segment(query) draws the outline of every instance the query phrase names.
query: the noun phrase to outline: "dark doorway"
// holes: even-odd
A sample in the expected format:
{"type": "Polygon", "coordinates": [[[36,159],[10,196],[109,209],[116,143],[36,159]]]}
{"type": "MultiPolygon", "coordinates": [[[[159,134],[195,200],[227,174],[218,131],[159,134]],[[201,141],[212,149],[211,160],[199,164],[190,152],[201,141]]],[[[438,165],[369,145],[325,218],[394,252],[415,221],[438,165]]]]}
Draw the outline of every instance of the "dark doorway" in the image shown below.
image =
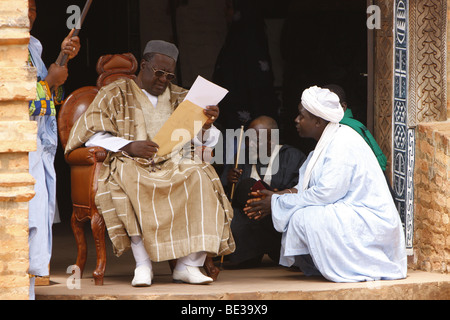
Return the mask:
{"type": "Polygon", "coordinates": [[[284,65],[283,88],[282,129],[282,135],[286,143],[294,145],[305,151],[309,151],[314,147],[314,142],[303,139],[299,139],[294,126],[294,119],[298,113],[297,107],[302,91],[313,85],[319,86],[334,83],[343,87],[347,95],[348,105],[352,110],[355,118],[366,125],[367,106],[367,49],[366,2],[358,0],[339,1],[331,0],[324,0],[320,1],[290,1],[282,34],[281,49],[284,65]]]}
{"type": "Polygon", "coordinates": [[[366,2],[359,0],[325,0],[319,1],[297,0],[228,0],[229,24],[228,34],[216,64],[214,81],[231,91],[221,103],[221,116],[218,121],[225,128],[239,128],[245,121],[247,126],[250,121],[240,115],[250,115],[250,119],[263,114],[276,117],[279,123],[282,143],[294,145],[306,153],[314,149],[315,141],[299,138],[295,128],[294,120],[298,113],[297,107],[303,90],[313,85],[339,84],[347,94],[347,101],[356,119],[366,124],[367,110],[367,51],[366,2]],[[261,67],[268,59],[271,70],[261,67]]]}
{"type": "MultiPolygon", "coordinates": [[[[139,0],[110,0],[106,1],[93,1],[80,33],[81,47],[79,55],[69,63],[69,78],[65,85],[66,94],[78,88],[87,85],[95,85],[97,74],[95,69],[96,63],[99,57],[106,54],[132,52],[136,57],[140,57],[141,50],[140,45],[139,4],[139,0]]],[[[36,0],[38,16],[31,34],[40,40],[44,46],[43,59],[47,66],[54,62],[59,54],[61,42],[70,30],[66,27],[66,23],[72,13],[67,13],[67,8],[72,5],[77,5],[82,10],[86,2],[85,0],[70,0],[48,1],[36,0]]]]}
{"type": "MultiPolygon", "coordinates": [[[[69,77],[64,86],[66,95],[83,86],[95,85],[97,77],[96,64],[99,57],[106,54],[131,52],[140,58],[139,0],[110,0],[108,1],[93,1],[80,33],[81,47],[79,55],[68,64],[69,70],[69,77]]],[[[43,46],[43,59],[47,67],[56,60],[60,51],[60,44],[70,31],[65,25],[72,12],[67,13],[67,8],[71,5],[77,5],[82,10],[86,2],[85,0],[70,0],[48,1],[37,0],[37,18],[31,34],[40,40],[43,46]]],[[[62,148],[59,144],[55,161],[55,167],[57,174],[57,198],[61,221],[66,223],[70,221],[72,210],[70,191],[70,169],[65,162],[62,148]]]]}
{"type": "MultiPolygon", "coordinates": [[[[364,75],[367,71],[367,54],[366,1],[356,0],[256,0],[251,4],[258,7],[258,11],[266,22],[276,20],[283,24],[275,42],[270,35],[268,39],[271,49],[278,49],[280,55],[271,55],[272,65],[279,67],[277,75],[279,81],[274,84],[274,89],[280,102],[278,111],[282,142],[294,145],[306,153],[313,149],[314,142],[307,139],[300,139],[295,129],[294,120],[297,114],[297,107],[302,91],[312,85],[339,84],[345,89],[349,105],[356,119],[366,124],[367,106],[367,79],[364,75]]],[[[80,34],[82,47],[78,57],[69,63],[69,78],[65,85],[66,95],[83,86],[94,85],[97,77],[95,68],[98,58],[105,54],[131,52],[139,59],[141,55],[140,23],[139,0],[111,0],[107,1],[94,1],[80,34]]],[[[38,17],[31,33],[41,41],[44,47],[43,58],[47,66],[54,62],[59,54],[60,44],[69,31],[65,23],[71,14],[66,12],[69,5],[77,5],[82,9],[86,0],[71,0],[49,1],[37,0],[38,17]]],[[[58,177],[57,194],[61,220],[70,221],[71,210],[70,187],[70,171],[64,160],[63,150],[59,147],[55,163],[58,177]]],[[[161,19],[171,19],[170,15],[166,13],[161,19]]],[[[234,2],[246,0],[228,0],[234,2]]],[[[188,4],[188,0],[182,2],[188,4]]]]}

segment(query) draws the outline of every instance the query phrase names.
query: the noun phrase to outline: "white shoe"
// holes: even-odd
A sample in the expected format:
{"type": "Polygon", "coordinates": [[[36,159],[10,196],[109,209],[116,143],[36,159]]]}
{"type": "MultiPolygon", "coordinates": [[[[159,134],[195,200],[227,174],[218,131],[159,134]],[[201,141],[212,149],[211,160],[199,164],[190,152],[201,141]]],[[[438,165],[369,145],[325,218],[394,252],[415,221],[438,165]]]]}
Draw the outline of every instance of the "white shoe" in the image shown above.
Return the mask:
{"type": "Polygon", "coordinates": [[[173,272],[173,281],[177,283],[203,284],[207,284],[213,282],[213,279],[204,275],[199,269],[198,267],[186,266],[184,270],[180,271],[176,269],[173,272]]]}
{"type": "Polygon", "coordinates": [[[131,283],[133,287],[141,287],[150,286],[152,282],[153,277],[153,273],[152,269],[147,266],[143,265],[136,268],[134,272],[134,277],[131,283]]]}

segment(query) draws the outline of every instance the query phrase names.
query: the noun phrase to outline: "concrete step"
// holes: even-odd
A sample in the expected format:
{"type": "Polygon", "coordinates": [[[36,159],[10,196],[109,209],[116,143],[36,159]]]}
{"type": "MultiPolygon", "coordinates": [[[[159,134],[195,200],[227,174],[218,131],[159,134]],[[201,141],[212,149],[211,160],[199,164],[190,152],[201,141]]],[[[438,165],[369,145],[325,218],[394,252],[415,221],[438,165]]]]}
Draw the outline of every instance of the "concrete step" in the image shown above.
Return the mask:
{"type": "Polygon", "coordinates": [[[59,274],[50,276],[50,285],[36,287],[36,300],[89,300],[93,299],[144,300],[277,300],[314,300],[318,299],[323,300],[333,299],[344,300],[429,300],[450,300],[450,275],[410,270],[406,279],[391,281],[380,281],[356,283],[332,283],[321,277],[306,277],[300,272],[294,272],[279,266],[265,267],[241,270],[222,270],[217,281],[208,285],[200,285],[178,284],[173,283],[170,271],[160,267],[155,267],[155,275],[152,286],[144,288],[135,288],[131,286],[132,270],[127,274],[110,275],[105,277],[103,286],[96,286],[92,277],[86,277],[77,282],[72,281],[69,274],[59,274]]]}
{"type": "Polygon", "coordinates": [[[71,275],[67,273],[67,269],[76,259],[76,246],[71,231],[66,228],[56,227],[54,231],[54,243],[50,274],[50,285],[36,287],[35,291],[37,300],[84,300],[91,299],[148,300],[260,300],[297,300],[306,299],[375,300],[379,299],[398,300],[426,300],[431,299],[446,300],[450,299],[450,274],[443,274],[409,270],[406,280],[380,281],[356,283],[333,283],[321,277],[306,277],[300,272],[285,268],[275,264],[266,256],[259,268],[221,271],[218,280],[208,285],[173,284],[170,269],[167,262],[153,263],[154,279],[151,287],[135,288],[131,286],[134,269],[134,261],[130,250],[118,258],[113,255],[108,242],[106,272],[103,286],[95,286],[92,273],[95,268],[96,255],[92,240],[87,232],[89,246],[87,263],[84,276],[78,283],[71,281],[71,275]]]}

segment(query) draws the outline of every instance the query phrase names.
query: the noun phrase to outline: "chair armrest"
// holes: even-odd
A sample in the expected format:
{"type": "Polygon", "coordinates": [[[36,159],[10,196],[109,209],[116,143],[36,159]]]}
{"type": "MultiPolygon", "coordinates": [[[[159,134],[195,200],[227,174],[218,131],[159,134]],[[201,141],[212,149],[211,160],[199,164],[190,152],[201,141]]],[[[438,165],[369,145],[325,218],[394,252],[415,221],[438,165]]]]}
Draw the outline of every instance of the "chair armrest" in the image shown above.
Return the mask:
{"type": "Polygon", "coordinates": [[[89,166],[99,162],[103,162],[107,155],[107,150],[101,147],[80,147],[65,155],[66,162],[70,165],[85,165],[89,166]]]}

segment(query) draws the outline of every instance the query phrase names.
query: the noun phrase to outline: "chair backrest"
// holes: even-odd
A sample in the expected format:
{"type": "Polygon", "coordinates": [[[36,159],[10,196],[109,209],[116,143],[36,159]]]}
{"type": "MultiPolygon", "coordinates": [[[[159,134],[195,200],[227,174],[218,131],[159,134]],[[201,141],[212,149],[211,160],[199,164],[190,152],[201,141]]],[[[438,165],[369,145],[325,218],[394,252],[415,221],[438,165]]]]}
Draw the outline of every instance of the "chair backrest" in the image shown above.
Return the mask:
{"type": "Polygon", "coordinates": [[[135,74],[138,66],[137,61],[133,54],[129,53],[122,54],[106,55],[100,57],[97,63],[96,70],[99,75],[96,85],[100,88],[120,78],[127,77],[132,78],[132,79],[136,78],[135,74]]]}
{"type": "Polygon", "coordinates": [[[62,106],[59,112],[57,122],[58,120],[58,128],[61,145],[65,149],[69,136],[71,130],[73,125],[78,119],[86,110],[94,99],[98,92],[98,88],[94,86],[87,86],[76,90],[67,97],[62,106]]]}
{"type": "Polygon", "coordinates": [[[137,61],[132,53],[125,53],[123,54],[113,54],[101,56],[97,63],[96,70],[99,75],[96,82],[97,86],[88,86],[77,89],[68,96],[64,102],[58,114],[58,128],[60,141],[64,150],[65,149],[72,127],[78,119],[86,110],[94,99],[100,88],[120,78],[127,77],[132,79],[136,79],[137,61]]]}

